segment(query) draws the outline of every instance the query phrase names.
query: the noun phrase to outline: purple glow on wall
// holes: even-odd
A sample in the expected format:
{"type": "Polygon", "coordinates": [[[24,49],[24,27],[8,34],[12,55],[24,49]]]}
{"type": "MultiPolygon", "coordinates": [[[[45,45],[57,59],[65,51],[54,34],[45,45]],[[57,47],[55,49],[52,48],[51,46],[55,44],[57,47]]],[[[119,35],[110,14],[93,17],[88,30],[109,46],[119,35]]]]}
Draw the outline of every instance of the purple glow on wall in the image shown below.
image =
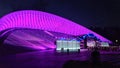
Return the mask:
{"type": "Polygon", "coordinates": [[[22,10],[24,11],[19,11],[11,13],[5,16],[0,19],[0,31],[10,28],[25,28],[38,29],[48,31],[50,31],[62,33],[73,35],[81,35],[85,34],[92,33],[96,36],[103,41],[105,41],[112,42],[110,41],[109,40],[94,32],[82,26],[71,21],[55,15],[44,12],[31,10],[22,10]]]}
{"type": "Polygon", "coordinates": [[[15,46],[19,46],[31,48],[36,49],[43,49],[52,48],[56,48],[53,42],[53,40],[51,40],[45,37],[46,36],[45,33],[39,30],[40,31],[36,30],[38,31],[26,30],[17,30],[19,31],[15,31],[9,35],[7,39],[6,38],[5,43],[10,44],[15,46]],[[45,36],[42,35],[41,37],[41,34],[44,34],[45,36]]]}

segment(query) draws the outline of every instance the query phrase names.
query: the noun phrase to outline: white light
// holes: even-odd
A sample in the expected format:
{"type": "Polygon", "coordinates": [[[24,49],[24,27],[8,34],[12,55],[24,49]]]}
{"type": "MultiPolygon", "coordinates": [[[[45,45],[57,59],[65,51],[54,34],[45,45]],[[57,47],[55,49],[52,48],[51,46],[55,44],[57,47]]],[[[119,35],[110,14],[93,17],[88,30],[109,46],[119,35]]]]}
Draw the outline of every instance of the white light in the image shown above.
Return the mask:
{"type": "Polygon", "coordinates": [[[114,40],[117,42],[118,42],[118,40],[114,40]]]}
{"type": "Polygon", "coordinates": [[[105,42],[101,42],[101,46],[105,47],[109,47],[109,43],[105,42]]]}
{"type": "Polygon", "coordinates": [[[76,50],[76,52],[79,48],[80,50],[80,42],[75,40],[70,40],[72,41],[66,40],[59,40],[55,41],[57,42],[56,46],[57,46],[56,50],[62,50],[63,47],[63,50],[68,50],[66,49],[72,50],[76,50]]]}
{"type": "Polygon", "coordinates": [[[87,44],[88,47],[94,47],[95,45],[95,41],[88,41],[87,44]]]}

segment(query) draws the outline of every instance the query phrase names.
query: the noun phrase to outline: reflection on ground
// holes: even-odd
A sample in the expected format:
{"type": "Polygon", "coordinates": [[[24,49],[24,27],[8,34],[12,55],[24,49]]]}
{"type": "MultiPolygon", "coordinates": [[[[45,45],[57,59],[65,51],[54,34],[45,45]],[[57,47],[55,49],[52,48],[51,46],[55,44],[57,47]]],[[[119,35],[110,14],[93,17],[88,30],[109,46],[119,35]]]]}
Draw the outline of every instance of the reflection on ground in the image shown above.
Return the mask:
{"type": "MultiPolygon", "coordinates": [[[[86,61],[90,62],[91,60],[91,52],[87,50],[81,50],[80,53],[75,52],[73,53],[57,53],[53,50],[35,50],[31,51],[28,51],[16,53],[12,53],[8,55],[4,55],[0,56],[0,68],[62,68],[65,63],[66,62],[70,60],[82,61],[86,61]]],[[[109,62],[115,65],[120,65],[120,53],[106,52],[99,52],[101,53],[100,56],[101,62],[109,62]]],[[[13,52],[15,51],[10,51],[13,52]]],[[[20,49],[19,47],[18,49],[20,49]]],[[[21,49],[20,51],[22,51],[21,49]]]]}

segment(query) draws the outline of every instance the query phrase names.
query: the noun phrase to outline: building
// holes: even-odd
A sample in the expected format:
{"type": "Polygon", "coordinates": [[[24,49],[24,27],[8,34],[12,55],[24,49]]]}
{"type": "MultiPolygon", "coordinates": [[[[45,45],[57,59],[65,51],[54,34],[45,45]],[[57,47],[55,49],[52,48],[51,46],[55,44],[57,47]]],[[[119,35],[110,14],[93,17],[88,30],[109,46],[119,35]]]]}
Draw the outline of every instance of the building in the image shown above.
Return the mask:
{"type": "Polygon", "coordinates": [[[21,10],[23,11],[19,11],[13,12],[4,16],[0,19],[0,35],[1,43],[4,42],[15,45],[18,45],[28,47],[40,49],[55,48],[56,48],[55,41],[62,38],[73,39],[77,36],[83,35],[91,33],[93,34],[102,41],[106,41],[110,43],[111,41],[92,31],[81,25],[77,24],[74,22],[58,16],[53,14],[48,13],[40,11],[32,10],[21,10]]]}

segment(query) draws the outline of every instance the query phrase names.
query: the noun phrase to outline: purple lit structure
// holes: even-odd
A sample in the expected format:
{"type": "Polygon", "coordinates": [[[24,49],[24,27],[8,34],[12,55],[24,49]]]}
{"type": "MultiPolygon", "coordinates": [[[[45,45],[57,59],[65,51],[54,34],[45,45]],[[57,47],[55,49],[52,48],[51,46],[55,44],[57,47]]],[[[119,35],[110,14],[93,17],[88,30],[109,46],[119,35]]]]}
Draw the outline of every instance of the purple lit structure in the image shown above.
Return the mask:
{"type": "MultiPolygon", "coordinates": [[[[44,35],[47,35],[45,36],[50,35],[47,37],[45,37],[44,36],[44,41],[45,39],[45,38],[47,39],[49,37],[49,38],[53,39],[51,41],[47,41],[51,43],[45,44],[47,42],[43,42],[41,43],[45,45],[44,47],[40,46],[38,46],[36,47],[35,45],[36,44],[32,44],[31,46],[33,47],[34,45],[36,48],[41,47],[39,48],[41,49],[45,49],[46,47],[50,48],[54,48],[56,47],[54,43],[57,37],[59,37],[64,36],[60,34],[62,34],[74,36],[82,35],[90,33],[94,34],[96,37],[103,41],[105,41],[111,43],[111,41],[94,32],[78,24],[76,24],[76,23],[61,17],[57,16],[53,14],[48,13],[40,11],[30,10],[24,10],[20,11],[17,11],[4,16],[0,19],[0,31],[1,31],[12,28],[15,29],[19,29],[17,28],[22,29],[24,28],[27,29],[25,28],[30,29],[36,29],[43,30],[42,32],[44,33],[40,35],[46,34],[44,35]]],[[[31,43],[31,42],[26,41],[26,42],[24,41],[23,43],[28,43],[29,46],[31,43]]],[[[18,34],[14,32],[13,36],[17,37],[16,35],[18,34]]],[[[41,37],[42,39],[42,36],[38,37],[40,38],[36,38],[40,40],[41,37]]],[[[30,32],[31,31],[27,32],[27,34],[30,33],[30,32]]],[[[18,38],[18,40],[21,40],[21,38],[18,38]]],[[[25,35],[25,33],[21,33],[23,34],[25,35]]],[[[5,34],[0,35],[2,36],[5,34]]],[[[29,35],[26,35],[26,37],[27,36],[29,35]]],[[[19,35],[20,37],[20,34],[19,35]]],[[[26,45],[27,47],[27,44],[26,45]]]]}

